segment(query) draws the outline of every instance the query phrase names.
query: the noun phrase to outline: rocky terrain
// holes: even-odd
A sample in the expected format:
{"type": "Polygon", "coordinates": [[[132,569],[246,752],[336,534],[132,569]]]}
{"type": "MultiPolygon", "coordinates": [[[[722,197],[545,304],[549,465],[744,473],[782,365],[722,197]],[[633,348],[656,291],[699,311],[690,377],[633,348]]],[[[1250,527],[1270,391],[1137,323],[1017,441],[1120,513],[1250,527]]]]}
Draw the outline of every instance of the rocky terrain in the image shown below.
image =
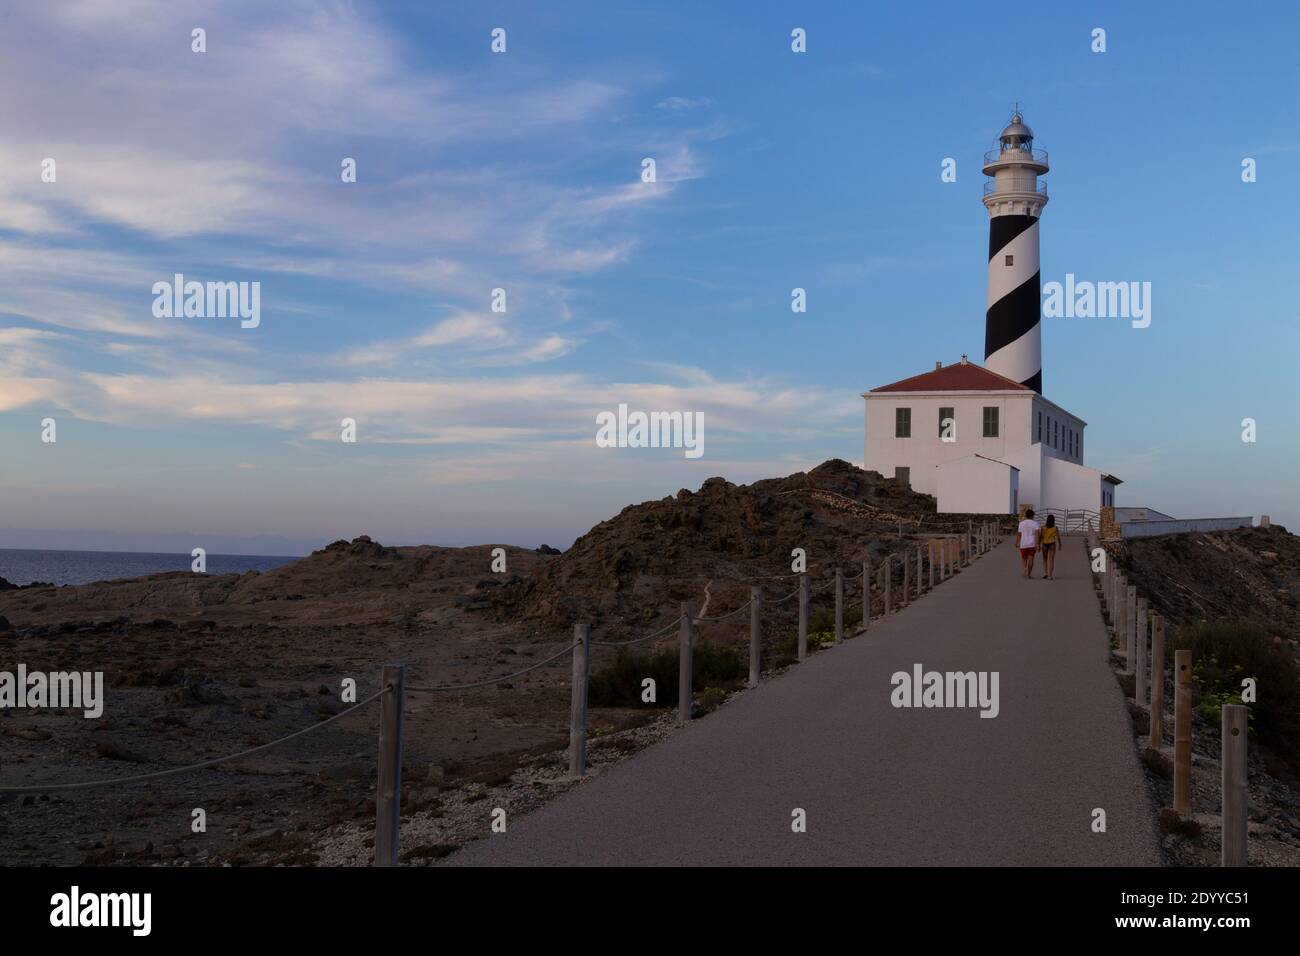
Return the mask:
{"type": "Polygon", "coordinates": [[[1300,538],[1278,525],[1267,528],[1251,528],[1228,532],[1171,535],[1130,539],[1118,545],[1116,553],[1121,569],[1141,579],[1142,592],[1158,612],[1175,625],[1218,618],[1255,623],[1285,638],[1300,639],[1300,538]]]}
{"type": "MultiPolygon", "coordinates": [[[[1165,851],[1170,862],[1180,865],[1218,866],[1220,846],[1220,704],[1240,701],[1240,677],[1253,676],[1260,682],[1260,700],[1254,704],[1249,740],[1250,864],[1300,867],[1300,676],[1300,539],[1279,526],[1203,534],[1179,534],[1129,540],[1112,547],[1113,558],[1167,623],[1167,660],[1172,661],[1174,647],[1194,648],[1192,760],[1193,816],[1181,820],[1172,810],[1172,704],[1174,693],[1172,665],[1165,670],[1165,746],[1158,751],[1149,747],[1150,715],[1130,703],[1136,740],[1161,817],[1165,851]]],[[[1122,688],[1132,698],[1134,678],[1122,674],[1123,659],[1113,658],[1122,688]]]]}
{"type": "MultiPolygon", "coordinates": [[[[383,663],[403,662],[410,687],[473,682],[511,674],[565,646],[574,621],[588,620],[598,641],[637,636],[671,622],[682,600],[712,618],[740,606],[756,583],[772,603],[765,615],[765,667],[788,665],[796,603],[774,604],[791,590],[790,550],[804,548],[816,583],[826,584],[839,562],[853,575],[862,557],[912,547],[928,533],[965,530],[972,516],[935,515],[933,499],[841,461],[830,461],[809,472],[743,486],[712,478],[698,490],[633,506],[589,531],[566,552],[505,547],[506,571],[493,572],[493,546],[389,548],[362,536],[265,573],[214,575],[172,573],[72,587],[0,588],[0,671],[103,671],[106,693],[104,716],[94,720],[66,710],[0,710],[0,785],[101,780],[188,765],[272,741],[342,712],[344,681],[355,681],[359,700],[375,690],[383,663]]],[[[0,854],[8,863],[247,864],[363,862],[373,839],[377,709],[371,706],[270,752],[150,783],[38,795],[0,796],[0,854]],[[206,832],[195,832],[195,809],[205,811],[206,832]]],[[[402,812],[419,827],[404,827],[402,857],[413,862],[434,860],[489,823],[481,804],[507,798],[514,813],[566,785],[562,771],[569,702],[568,656],[525,675],[464,692],[407,695],[402,812]]],[[[592,764],[597,769],[670,730],[664,706],[632,702],[591,709],[592,764]]],[[[745,642],[745,621],[701,624],[701,642],[720,649],[745,642]]],[[[741,682],[719,678],[696,706],[715,707],[741,682]]],[[[592,674],[612,664],[615,652],[596,649],[592,674]]],[[[814,594],[814,610],[826,617],[829,591],[814,594]]]]}
{"type": "Polygon", "coordinates": [[[502,588],[491,597],[500,617],[567,626],[580,619],[615,629],[650,627],[677,611],[679,601],[696,600],[705,581],[711,581],[715,611],[747,601],[749,584],[790,576],[792,548],[803,548],[814,581],[831,576],[836,565],[855,575],[862,560],[911,547],[927,534],[965,532],[970,522],[988,520],[982,515],[935,514],[934,498],[840,460],[831,460],[806,473],[740,486],[712,477],[695,493],[683,489],[673,496],[632,506],[588,531],[563,556],[538,568],[537,572],[502,588]]]}

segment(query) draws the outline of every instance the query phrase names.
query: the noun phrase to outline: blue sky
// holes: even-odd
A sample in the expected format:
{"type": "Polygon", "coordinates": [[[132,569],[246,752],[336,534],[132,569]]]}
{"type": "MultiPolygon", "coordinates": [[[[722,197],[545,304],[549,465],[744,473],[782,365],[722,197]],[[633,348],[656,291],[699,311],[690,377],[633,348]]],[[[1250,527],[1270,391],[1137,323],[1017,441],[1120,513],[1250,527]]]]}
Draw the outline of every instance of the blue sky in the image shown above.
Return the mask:
{"type": "Polygon", "coordinates": [[[1038,8],[1020,24],[972,4],[690,3],[187,3],[88,1],[8,6],[0,25],[0,546],[118,547],[288,552],[363,533],[389,543],[568,543],[627,504],[695,487],[712,474],[743,482],[862,455],[861,391],[969,355],[982,360],[987,229],[979,164],[1017,99],[1053,163],[1041,236],[1043,280],[1151,281],[1151,327],[1110,319],[1044,319],[1044,391],[1088,422],[1087,462],[1124,478],[1119,500],[1185,516],[1255,514],[1298,525],[1296,390],[1300,152],[1294,48],[1300,16],[1291,4],[1082,5],[1038,8]],[[704,412],[706,454],[595,447],[595,414],[618,406],[704,412]],[[199,281],[260,281],[262,323],[153,317],[151,286],[179,272],[199,281]],[[358,443],[339,442],[340,418],[358,420],[358,443]],[[791,28],[807,29],[808,53],[790,52],[791,28]],[[789,311],[794,286],[807,289],[808,313],[789,311]],[[642,158],[656,158],[658,183],[640,182],[642,158]],[[489,52],[492,28],[507,30],[507,53],[489,52]],[[342,158],[357,159],[358,182],[340,182],[342,158]],[[1242,158],[1257,159],[1258,183],[1241,182],[1242,158]],[[1242,418],[1258,420],[1258,442],[1241,442],[1242,418]],[[44,417],[57,419],[57,443],[39,441],[44,417]],[[207,53],[190,52],[193,27],[207,30],[207,53]],[[489,310],[494,287],[507,289],[507,313],[489,310]],[[1107,52],[1090,52],[1092,28],[1106,29],[1107,52]],[[957,182],[940,182],[944,158],[958,160],[957,182]],[[57,182],[40,181],[43,158],[57,160],[57,182]]]}

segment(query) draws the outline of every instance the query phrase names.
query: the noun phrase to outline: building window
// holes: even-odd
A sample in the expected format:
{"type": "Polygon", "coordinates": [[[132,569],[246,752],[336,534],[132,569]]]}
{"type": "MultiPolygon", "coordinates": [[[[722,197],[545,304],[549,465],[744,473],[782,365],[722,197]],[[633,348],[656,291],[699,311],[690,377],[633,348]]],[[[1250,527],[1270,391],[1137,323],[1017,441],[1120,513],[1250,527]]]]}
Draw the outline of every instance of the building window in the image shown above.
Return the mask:
{"type": "Polygon", "coordinates": [[[1037,414],[1037,441],[1041,443],[1043,436],[1043,414],[1041,410],[1037,414]]]}
{"type": "Polygon", "coordinates": [[[910,488],[910,467],[895,467],[895,478],[906,486],[910,488]]]}
{"type": "Polygon", "coordinates": [[[911,407],[901,407],[896,409],[896,438],[911,438],[911,407]]]}
{"type": "Polygon", "coordinates": [[[983,407],[983,437],[988,438],[996,438],[999,434],[999,408],[996,406],[983,407]]]}
{"type": "Polygon", "coordinates": [[[955,407],[940,407],[938,417],[938,434],[941,440],[952,442],[956,440],[955,417],[955,407]]]}
{"type": "Polygon", "coordinates": [[[1014,262],[1014,256],[1010,254],[1005,256],[1005,266],[1013,266],[1014,262]]]}
{"type": "Polygon", "coordinates": [[[1052,428],[1053,439],[1052,443],[1054,448],[1060,449],[1059,438],[1059,422],[1053,422],[1053,430],[1052,428]]]}

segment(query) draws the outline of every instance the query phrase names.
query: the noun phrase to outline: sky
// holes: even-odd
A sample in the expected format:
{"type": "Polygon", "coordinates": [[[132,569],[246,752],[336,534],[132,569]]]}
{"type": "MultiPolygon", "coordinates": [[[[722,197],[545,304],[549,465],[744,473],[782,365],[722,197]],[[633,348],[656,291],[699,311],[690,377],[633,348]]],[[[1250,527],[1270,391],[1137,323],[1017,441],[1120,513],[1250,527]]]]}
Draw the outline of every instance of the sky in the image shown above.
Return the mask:
{"type": "Polygon", "coordinates": [[[988,231],[980,165],[1017,100],[1052,162],[1041,232],[1042,279],[1151,282],[1150,327],[1120,319],[1044,318],[1044,394],[1088,422],[1085,463],[1123,478],[1117,501],[1185,517],[1270,514],[1275,523],[1300,525],[1296,231],[1300,196],[1300,80],[1293,64],[1300,12],[1293,4],[1044,4],[1017,18],[966,3],[431,3],[56,1],[0,8],[0,546],[295,554],[363,533],[385,543],[567,545],[593,525],[637,501],[664,497],[718,475],[739,483],[807,469],[828,458],[863,461],[863,391],[969,355],[982,361],[988,231]],[[702,414],[705,451],[598,447],[595,416],[622,405],[702,414]],[[260,283],[260,319],[155,316],[154,283],[186,280],[260,283]],[[807,311],[791,311],[791,289],[806,289],[807,311]],[[793,29],[806,30],[806,53],[791,51],[793,29]],[[343,418],[356,420],[356,442],[341,441],[343,418]],[[1255,159],[1257,181],[1242,182],[1243,159],[1255,159]],[[956,182],[941,179],[943,160],[956,159],[956,182]],[[1241,441],[1246,417],[1256,420],[1256,441],[1241,441]]]}

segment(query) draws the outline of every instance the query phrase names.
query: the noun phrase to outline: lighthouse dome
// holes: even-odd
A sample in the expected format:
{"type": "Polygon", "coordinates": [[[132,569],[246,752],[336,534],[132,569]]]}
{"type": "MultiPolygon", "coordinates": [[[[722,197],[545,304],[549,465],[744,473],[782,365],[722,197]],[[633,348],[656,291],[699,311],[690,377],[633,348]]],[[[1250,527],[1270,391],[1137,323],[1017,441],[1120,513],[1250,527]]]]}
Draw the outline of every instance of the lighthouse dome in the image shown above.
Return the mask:
{"type": "Polygon", "coordinates": [[[1034,135],[1032,131],[1023,121],[1022,115],[1018,112],[1011,117],[1011,122],[1004,128],[999,137],[1000,142],[1009,146],[1020,146],[1032,142],[1034,135]]]}

